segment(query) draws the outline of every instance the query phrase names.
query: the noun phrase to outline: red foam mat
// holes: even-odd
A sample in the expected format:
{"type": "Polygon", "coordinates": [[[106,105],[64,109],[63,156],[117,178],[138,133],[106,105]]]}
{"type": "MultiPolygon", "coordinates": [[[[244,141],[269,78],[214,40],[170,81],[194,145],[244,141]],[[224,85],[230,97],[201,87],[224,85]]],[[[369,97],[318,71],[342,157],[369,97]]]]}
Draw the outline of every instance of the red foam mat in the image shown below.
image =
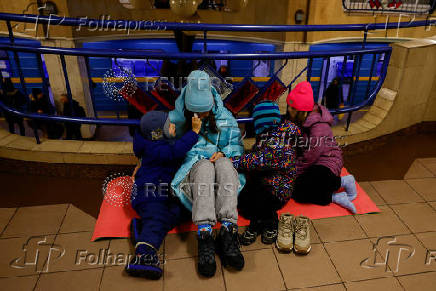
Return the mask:
{"type": "MultiPolygon", "coordinates": [[[[129,204],[123,206],[115,205],[103,199],[103,201],[95,227],[92,241],[103,238],[125,238],[130,236],[129,226],[131,219],[138,216],[129,204]]],[[[341,216],[352,215],[349,211],[333,203],[327,206],[321,206],[310,204],[299,204],[292,200],[278,213],[288,212],[295,215],[303,215],[312,219],[316,219],[341,216]]],[[[353,201],[359,214],[381,212],[375,204],[357,182],[356,184],[358,192],[357,198],[353,201]]],[[[185,223],[173,229],[170,233],[174,233],[192,231],[196,230],[196,226],[191,223],[185,223]]],[[[249,224],[249,221],[239,216],[238,226],[245,226],[249,224]]],[[[348,174],[347,170],[343,168],[341,175],[343,176],[348,174]]]]}

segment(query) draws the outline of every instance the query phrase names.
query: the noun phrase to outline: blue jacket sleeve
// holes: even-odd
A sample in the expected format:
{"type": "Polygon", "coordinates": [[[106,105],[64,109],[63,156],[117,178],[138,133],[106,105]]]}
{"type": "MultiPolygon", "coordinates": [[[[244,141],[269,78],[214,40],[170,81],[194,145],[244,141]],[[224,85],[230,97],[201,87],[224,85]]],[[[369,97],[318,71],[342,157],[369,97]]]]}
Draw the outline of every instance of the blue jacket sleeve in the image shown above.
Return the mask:
{"type": "Polygon", "coordinates": [[[198,141],[198,135],[193,131],[191,130],[186,133],[179,139],[173,144],[161,144],[158,146],[154,146],[151,144],[147,149],[147,153],[152,157],[161,161],[171,161],[171,160],[184,158],[185,156],[198,141]]]}

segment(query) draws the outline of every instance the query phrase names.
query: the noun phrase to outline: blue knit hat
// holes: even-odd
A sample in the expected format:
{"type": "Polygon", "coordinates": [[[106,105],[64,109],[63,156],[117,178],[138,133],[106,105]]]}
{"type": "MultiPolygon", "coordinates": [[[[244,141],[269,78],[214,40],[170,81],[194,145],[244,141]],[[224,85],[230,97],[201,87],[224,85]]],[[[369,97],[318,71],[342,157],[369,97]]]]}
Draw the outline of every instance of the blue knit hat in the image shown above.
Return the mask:
{"type": "Polygon", "coordinates": [[[211,90],[211,82],[209,76],[205,71],[196,70],[192,71],[188,77],[188,82],[185,88],[185,106],[187,110],[198,113],[203,112],[207,112],[211,110],[214,104],[214,99],[211,90]]]}
{"type": "Polygon", "coordinates": [[[143,115],[140,121],[140,126],[141,132],[144,137],[149,140],[159,140],[169,136],[168,132],[169,130],[169,123],[168,113],[163,111],[149,111],[143,115]]]}
{"type": "Polygon", "coordinates": [[[281,121],[281,116],[279,107],[277,103],[270,101],[266,101],[256,105],[253,110],[252,116],[254,121],[254,127],[256,135],[260,134],[269,128],[275,127],[279,125],[281,121]]]}

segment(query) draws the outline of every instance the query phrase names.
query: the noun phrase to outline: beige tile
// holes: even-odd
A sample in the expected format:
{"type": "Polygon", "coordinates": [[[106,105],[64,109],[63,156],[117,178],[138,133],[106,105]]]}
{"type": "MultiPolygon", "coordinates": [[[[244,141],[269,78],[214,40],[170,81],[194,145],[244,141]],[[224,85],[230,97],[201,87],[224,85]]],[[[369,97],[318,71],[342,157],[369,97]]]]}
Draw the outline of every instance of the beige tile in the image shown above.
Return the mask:
{"type": "Polygon", "coordinates": [[[167,261],[164,267],[165,272],[164,275],[164,290],[186,290],[190,291],[195,290],[225,290],[225,287],[220,263],[217,258],[217,268],[215,276],[211,278],[205,278],[199,275],[197,269],[197,261],[193,258],[184,258],[186,259],[171,260],[167,261]]]}
{"type": "Polygon", "coordinates": [[[407,183],[417,192],[427,201],[436,201],[436,178],[428,178],[424,179],[421,179],[407,180],[407,183]]]}
{"type": "Polygon", "coordinates": [[[387,206],[379,206],[381,212],[379,213],[356,215],[356,218],[365,231],[369,237],[377,237],[390,235],[403,234],[409,234],[410,232],[406,226],[400,221],[395,213],[387,206]]]}
{"type": "Polygon", "coordinates": [[[435,176],[418,161],[420,160],[415,160],[410,167],[408,171],[404,177],[404,179],[411,179],[424,178],[433,177],[435,176]]]}
{"type": "Polygon", "coordinates": [[[67,211],[66,215],[59,232],[60,233],[76,232],[83,231],[93,231],[95,225],[96,219],[73,205],[70,205],[67,211]]]}
{"type": "Polygon", "coordinates": [[[131,244],[130,239],[127,239],[122,238],[118,239],[111,239],[110,241],[109,248],[112,253],[114,253],[119,254],[117,253],[126,254],[134,254],[134,246],[131,244]]]}
{"type": "MultiPolygon", "coordinates": [[[[325,247],[337,270],[344,281],[353,281],[377,278],[386,277],[391,277],[392,273],[386,271],[384,266],[368,267],[363,263],[367,258],[370,263],[374,255],[374,250],[373,245],[369,239],[363,239],[365,240],[360,240],[341,242],[326,243],[325,247]]],[[[380,256],[376,257],[380,260],[380,256]]]]}
{"type": "Polygon", "coordinates": [[[374,188],[369,182],[359,182],[359,184],[368,195],[371,199],[377,206],[386,204],[386,203],[380,196],[374,188]]]}
{"type": "Polygon", "coordinates": [[[317,232],[320,237],[321,241],[326,242],[340,241],[357,239],[366,238],[366,236],[353,216],[345,216],[341,217],[327,218],[325,219],[313,220],[313,224],[317,232]]]}
{"type": "Polygon", "coordinates": [[[224,276],[226,283],[227,291],[242,290],[248,290],[252,291],[259,290],[284,290],[285,288],[283,280],[278,267],[277,262],[272,249],[263,249],[254,251],[244,252],[245,264],[244,268],[241,272],[230,271],[224,268],[224,276]]]}
{"type": "Polygon", "coordinates": [[[36,146],[37,146],[36,140],[34,138],[26,137],[19,136],[19,138],[15,139],[11,142],[6,145],[6,147],[11,148],[23,150],[31,150],[36,146]]]}
{"type": "Polygon", "coordinates": [[[0,148],[0,156],[10,159],[14,159],[18,160],[38,162],[53,163],[63,163],[62,154],[58,153],[39,152],[35,151],[24,150],[20,150],[8,148],[0,148]]]}
{"type": "Polygon", "coordinates": [[[38,271],[43,271],[45,270],[44,266],[49,254],[57,258],[61,253],[61,251],[57,252],[54,248],[50,253],[50,249],[54,239],[54,235],[51,236],[27,237],[0,239],[0,277],[22,276],[38,274],[38,271]]]}
{"type": "Polygon", "coordinates": [[[436,220],[436,213],[430,206],[425,203],[411,203],[413,204],[392,205],[393,210],[397,213],[402,221],[414,232],[436,231],[436,224],[434,223],[436,220]]]}
{"type": "Polygon", "coordinates": [[[39,280],[35,289],[37,291],[53,290],[74,291],[88,291],[98,290],[103,270],[103,268],[98,268],[100,269],[96,269],[77,271],[62,272],[42,274],[39,280]]]}
{"type": "Polygon", "coordinates": [[[410,291],[435,290],[434,289],[436,284],[436,273],[434,272],[429,272],[431,273],[426,273],[413,275],[405,276],[398,277],[398,279],[401,283],[405,290],[410,291]]]}
{"type": "Polygon", "coordinates": [[[61,204],[59,205],[33,206],[31,207],[22,207],[18,209],[12,220],[2,235],[4,237],[28,236],[46,234],[53,234],[57,233],[64,217],[68,206],[67,204],[61,204]]]}
{"type": "Polygon", "coordinates": [[[331,285],[323,286],[310,288],[300,289],[297,290],[317,291],[344,291],[346,290],[344,286],[341,284],[333,284],[331,285]]]}
{"type": "Polygon", "coordinates": [[[0,234],[4,230],[6,226],[9,222],[11,218],[14,214],[16,210],[16,208],[0,208],[0,234]]]}
{"type": "Polygon", "coordinates": [[[103,154],[78,153],[64,153],[63,152],[62,157],[64,163],[85,164],[108,164],[108,159],[107,155],[103,154]]]}
{"type": "Polygon", "coordinates": [[[384,238],[377,243],[377,248],[383,258],[387,257],[390,270],[397,276],[432,271],[436,271],[436,264],[426,264],[427,253],[427,249],[423,247],[421,243],[412,235],[406,235],[404,236],[399,236],[392,238],[384,238]]]}
{"type": "Polygon", "coordinates": [[[419,162],[427,169],[435,176],[436,176],[436,158],[427,158],[425,159],[418,159],[419,162]]]}
{"type": "Polygon", "coordinates": [[[78,233],[60,234],[56,236],[55,244],[61,247],[65,250],[64,256],[50,265],[50,272],[74,270],[79,270],[103,267],[107,258],[107,252],[109,241],[105,240],[95,242],[91,242],[92,232],[80,232],[78,233]]]}
{"type": "Polygon", "coordinates": [[[284,254],[280,253],[275,249],[276,256],[286,284],[286,288],[296,288],[311,287],[331,284],[336,283],[340,283],[341,281],[325,250],[321,244],[312,245],[311,252],[307,255],[304,256],[292,254],[284,254]]]}
{"type": "Polygon", "coordinates": [[[0,140],[0,146],[4,146],[7,145],[20,137],[20,136],[15,134],[11,134],[6,136],[1,139],[0,140]]]}
{"type": "Polygon", "coordinates": [[[130,276],[124,271],[124,267],[109,267],[105,268],[100,288],[101,291],[122,290],[145,290],[149,291],[158,290],[160,291],[163,290],[163,279],[159,280],[149,280],[142,278],[134,277],[130,276]]]}
{"type": "Polygon", "coordinates": [[[65,140],[47,140],[42,143],[38,146],[33,149],[33,150],[37,151],[58,152],[72,152],[74,153],[78,151],[84,142],[83,141],[65,140]]]}
{"type": "Polygon", "coordinates": [[[187,232],[183,233],[173,234],[168,234],[165,240],[165,255],[166,259],[175,259],[186,258],[190,257],[197,256],[197,239],[196,232],[187,232]]]}
{"type": "Polygon", "coordinates": [[[425,248],[429,250],[429,253],[426,262],[431,262],[436,264],[436,263],[433,258],[433,262],[430,255],[433,255],[433,251],[436,251],[436,232],[425,232],[427,233],[422,233],[416,234],[417,238],[422,242],[425,248]]]}
{"type": "Polygon", "coordinates": [[[96,153],[111,154],[109,153],[117,154],[122,152],[125,145],[123,142],[112,142],[90,141],[85,141],[87,142],[83,142],[83,144],[80,148],[79,152],[84,153],[96,153]]]}
{"type": "Polygon", "coordinates": [[[405,181],[399,180],[389,180],[385,181],[381,181],[371,182],[374,187],[380,196],[389,204],[407,203],[414,202],[423,202],[422,198],[416,193],[414,191],[405,181]]]}
{"type": "Polygon", "coordinates": [[[0,128],[0,139],[1,139],[7,136],[11,135],[8,131],[2,128],[0,128]]]}
{"type": "Polygon", "coordinates": [[[402,291],[403,289],[399,283],[396,278],[392,277],[388,278],[383,278],[357,282],[346,282],[345,284],[347,288],[348,291],[365,291],[369,290],[374,291],[402,291]]]}
{"type": "Polygon", "coordinates": [[[24,291],[33,290],[38,278],[38,276],[29,276],[25,277],[0,278],[0,287],[1,285],[3,290],[14,291],[24,291]]]}

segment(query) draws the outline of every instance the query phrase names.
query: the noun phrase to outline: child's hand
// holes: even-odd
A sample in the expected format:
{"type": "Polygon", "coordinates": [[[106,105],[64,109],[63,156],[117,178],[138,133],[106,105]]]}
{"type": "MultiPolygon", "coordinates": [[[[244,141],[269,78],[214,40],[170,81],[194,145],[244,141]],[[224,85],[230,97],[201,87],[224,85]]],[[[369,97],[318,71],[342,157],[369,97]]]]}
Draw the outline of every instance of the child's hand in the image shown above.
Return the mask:
{"type": "Polygon", "coordinates": [[[200,131],[202,124],[202,122],[200,118],[199,119],[197,115],[196,115],[192,117],[192,130],[198,134],[200,131]]]}
{"type": "Polygon", "coordinates": [[[174,123],[170,123],[169,126],[169,134],[171,137],[175,137],[176,135],[176,127],[174,123]]]}
{"type": "Polygon", "coordinates": [[[212,163],[219,159],[219,158],[224,157],[224,154],[221,152],[215,152],[210,159],[210,163],[211,161],[212,163]]]}

